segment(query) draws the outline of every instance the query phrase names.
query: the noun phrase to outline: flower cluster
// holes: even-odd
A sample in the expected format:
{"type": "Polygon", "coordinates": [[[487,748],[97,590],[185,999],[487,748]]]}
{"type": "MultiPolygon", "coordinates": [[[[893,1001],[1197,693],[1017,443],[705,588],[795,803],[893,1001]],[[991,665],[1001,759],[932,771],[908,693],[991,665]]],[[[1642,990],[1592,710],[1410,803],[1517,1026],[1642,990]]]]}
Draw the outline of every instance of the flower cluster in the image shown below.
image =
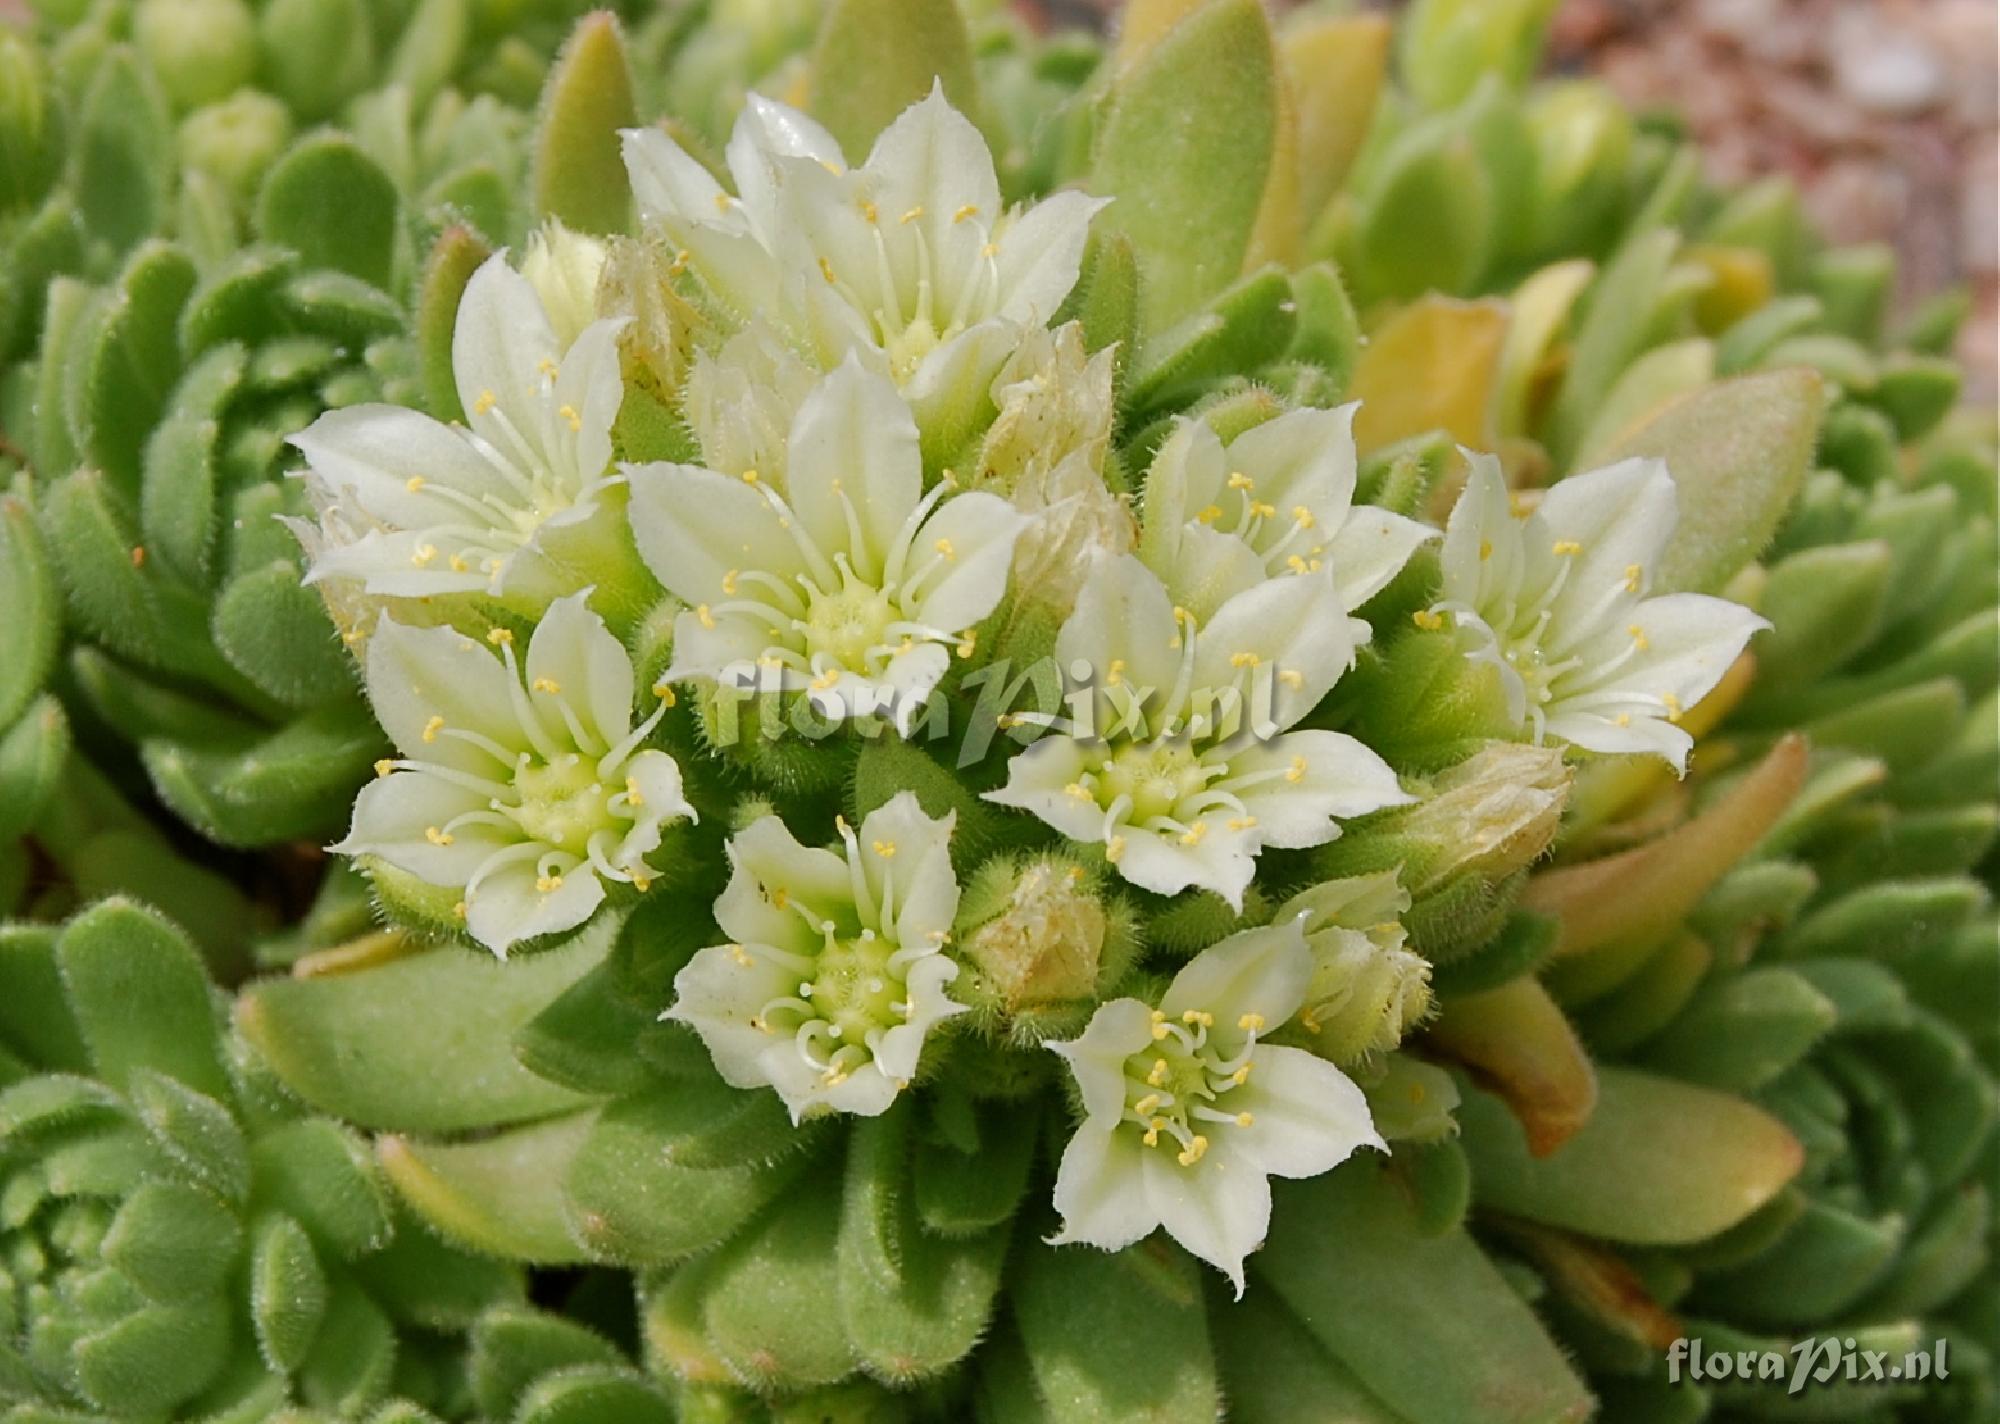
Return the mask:
{"type": "Polygon", "coordinates": [[[859,166],[808,116],[753,94],[726,149],[731,189],[660,129],[623,135],[644,238],[618,251],[552,227],[515,271],[503,253],[478,268],[462,296],[451,357],[466,427],[382,405],[330,411],[296,438],[319,519],[302,530],[315,582],[364,611],[366,690],[397,751],[359,798],[342,852],[451,904],[445,920],[497,953],[564,933],[716,853],[686,828],[724,824],[725,888],[686,911],[721,931],[679,965],[662,1019],[696,1035],[728,1089],[777,1093],[794,1125],[838,1113],[873,1119],[955,1064],[1043,1043],[1069,1065],[1081,1117],[1052,1186],[1064,1241],[1118,1250],[1159,1228],[1244,1288],[1244,1263],[1271,1223],[1270,1177],[1314,1177],[1385,1139],[1350,1068],[1379,1061],[1430,1011],[1429,971],[1397,922],[1413,903],[1393,868],[1309,888],[1275,914],[1253,890],[1266,853],[1324,854],[1346,826],[1417,802],[1423,789],[1341,725],[1336,684],[1393,636],[1372,611],[1398,583],[1436,588],[1416,627],[1452,631],[1466,667],[1495,666],[1522,736],[1686,761],[1679,715],[1712,688],[1761,620],[1719,598],[1646,594],[1672,524],[1675,483],[1660,463],[1633,462],[1566,480],[1521,514],[1485,455],[1442,534],[1441,581],[1418,556],[1441,531],[1364,500],[1353,407],[1180,411],[1164,426],[1135,502],[1116,486],[1114,351],[1051,319],[1077,282],[1098,199],[1070,190],[1008,210],[979,132],[936,91],[891,123],[859,166]],[[1028,609],[1047,616],[1060,697],[1009,713],[1006,764],[946,771],[917,740],[921,726],[962,732],[965,675],[989,666],[988,627],[1031,649],[1028,609]],[[624,434],[625,364],[649,338],[606,272],[665,250],[660,279],[686,324],[676,441],[624,434]],[[843,734],[785,761],[746,762],[767,784],[743,798],[706,774],[700,717],[669,719],[680,688],[696,712],[738,697],[809,707],[843,734]],[[1215,928],[1182,945],[1177,972],[1139,952],[1117,884],[1155,919],[1213,902],[1215,928]],[[853,823],[827,806],[811,763],[850,774],[853,823]],[[998,818],[1027,855],[979,859],[998,818]],[[978,902],[961,924],[961,871],[978,902]]]}

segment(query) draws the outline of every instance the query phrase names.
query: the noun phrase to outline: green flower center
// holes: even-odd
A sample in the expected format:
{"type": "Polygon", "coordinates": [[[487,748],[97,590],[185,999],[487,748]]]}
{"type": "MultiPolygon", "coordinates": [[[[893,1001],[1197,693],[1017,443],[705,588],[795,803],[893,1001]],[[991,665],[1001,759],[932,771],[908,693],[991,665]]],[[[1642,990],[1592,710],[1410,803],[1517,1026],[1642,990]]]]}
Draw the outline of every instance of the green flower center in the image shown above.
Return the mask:
{"type": "Polygon", "coordinates": [[[1124,1066],[1125,1104],[1123,1120],[1138,1127],[1144,1145],[1172,1151],[1180,1167],[1191,1167],[1210,1149],[1210,1134],[1219,1128],[1251,1126],[1254,1120],[1250,1112],[1228,1110],[1227,1096],[1250,1079],[1258,1035],[1266,1026],[1260,1015],[1245,1015],[1236,1026],[1248,1035],[1237,1054],[1225,1059],[1208,1039],[1215,1015],[1190,1009],[1175,1023],[1157,1009],[1153,1013],[1153,1044],[1126,1059],[1124,1066]]]}
{"type": "Polygon", "coordinates": [[[869,667],[868,655],[888,643],[891,625],[897,620],[897,613],[883,592],[856,581],[850,581],[841,589],[812,598],[805,621],[804,633],[807,658],[819,667],[822,654],[831,666],[851,671],[863,671],[869,667]]]}
{"type": "Polygon", "coordinates": [[[894,1025],[900,1020],[894,1008],[902,992],[901,976],[889,964],[895,947],[879,937],[865,936],[860,938],[831,940],[817,957],[809,992],[802,989],[801,997],[845,1040],[863,1043],[870,1032],[894,1025]]]}
{"type": "Polygon", "coordinates": [[[509,812],[528,838],[579,857],[586,856],[591,835],[617,826],[609,804],[610,792],[596,777],[596,763],[574,752],[552,763],[531,764],[518,769],[513,780],[521,802],[509,812]]]}
{"type": "Polygon", "coordinates": [[[1185,744],[1157,742],[1119,746],[1097,776],[1098,803],[1108,806],[1129,797],[1130,809],[1124,818],[1132,824],[1143,825],[1155,819],[1183,819],[1176,814],[1187,801],[1205,791],[1212,773],[1185,744]]]}

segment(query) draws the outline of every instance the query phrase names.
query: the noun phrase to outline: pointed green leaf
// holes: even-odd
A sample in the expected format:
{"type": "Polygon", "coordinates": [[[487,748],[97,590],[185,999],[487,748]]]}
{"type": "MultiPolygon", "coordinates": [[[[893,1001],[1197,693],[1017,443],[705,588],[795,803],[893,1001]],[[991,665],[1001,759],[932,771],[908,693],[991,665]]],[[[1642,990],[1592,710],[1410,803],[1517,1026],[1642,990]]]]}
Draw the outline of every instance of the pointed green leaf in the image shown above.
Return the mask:
{"type": "Polygon", "coordinates": [[[978,115],[978,95],[971,41],[955,0],[828,0],[810,63],[810,112],[826,126],[852,161],[860,163],[878,136],[903,110],[923,99],[938,82],[952,105],[962,113],[978,115]]]}
{"type": "Polygon", "coordinates": [[[301,141],[271,170],[257,200],[256,228],[260,238],[295,250],[308,267],[328,267],[387,290],[393,282],[400,201],[392,179],[350,139],[330,133],[301,141]]]}
{"type": "Polygon", "coordinates": [[[622,30],[612,13],[601,11],[582,19],[552,68],[543,94],[533,152],[534,211],[586,232],[608,234],[629,231],[633,218],[631,193],[617,131],[638,125],[638,118],[622,30]]]}

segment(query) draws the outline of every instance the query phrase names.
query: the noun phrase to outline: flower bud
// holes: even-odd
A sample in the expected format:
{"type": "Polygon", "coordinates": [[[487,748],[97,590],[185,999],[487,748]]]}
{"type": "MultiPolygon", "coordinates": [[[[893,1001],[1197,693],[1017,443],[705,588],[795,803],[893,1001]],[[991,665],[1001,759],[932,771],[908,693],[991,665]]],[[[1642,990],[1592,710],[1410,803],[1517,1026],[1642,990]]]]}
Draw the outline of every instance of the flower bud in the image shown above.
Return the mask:
{"type": "Polygon", "coordinates": [[[1314,963],[1304,1002],[1296,1021],[1313,1051],[1342,1067],[1391,1049],[1430,1012],[1429,963],[1404,947],[1406,935],[1399,918],[1412,903],[1393,870],[1323,883],[1291,899],[1276,912],[1279,922],[1304,916],[1306,937],[1314,963]]]}
{"type": "Polygon", "coordinates": [[[961,984],[975,1008],[1006,1023],[1015,1036],[1042,1038],[1079,1023],[1097,1001],[1100,986],[1114,982],[1131,958],[1134,945],[1124,906],[1103,896],[1098,880],[1081,865],[1056,854],[1026,859],[994,857],[979,868],[966,888],[956,927],[960,956],[973,973],[961,984]]]}
{"type": "Polygon", "coordinates": [[[287,146],[292,133],[289,113],[281,101],[254,89],[242,89],[228,98],[199,109],[182,121],[177,136],[182,165],[210,174],[241,198],[253,194],[266,171],[287,146]]]}
{"type": "Polygon", "coordinates": [[[1511,743],[1493,743],[1435,779],[1432,796],[1412,808],[1402,821],[1403,832],[1434,850],[1411,880],[1411,895],[1418,899],[1441,888],[1448,881],[1470,875],[1496,882],[1536,861],[1553,842],[1573,778],[1559,748],[1511,743]]]}
{"type": "Polygon", "coordinates": [[[568,228],[552,217],[546,224],[529,235],[520,270],[539,295],[561,347],[567,349],[598,314],[597,291],[607,258],[606,246],[595,239],[568,228]]]}
{"type": "Polygon", "coordinates": [[[364,0],[270,0],[258,20],[260,47],[271,86],[304,119],[315,120],[332,116],[347,99],[365,88],[375,67],[373,34],[364,0]]]}
{"type": "Polygon", "coordinates": [[[1016,546],[1012,584],[1025,598],[1064,614],[1072,607],[1096,550],[1125,554],[1135,545],[1136,529],[1127,502],[1107,485],[1104,475],[1113,415],[1113,351],[1085,352],[1080,324],[1070,323],[1054,331],[1032,330],[993,382],[992,394],[999,411],[979,450],[975,487],[1001,494],[1036,519],[1016,546]]]}
{"type": "Polygon", "coordinates": [[[252,80],[257,58],[255,27],[250,7],[242,0],[140,0],[133,17],[134,39],[175,106],[189,110],[220,99],[252,80]]]}

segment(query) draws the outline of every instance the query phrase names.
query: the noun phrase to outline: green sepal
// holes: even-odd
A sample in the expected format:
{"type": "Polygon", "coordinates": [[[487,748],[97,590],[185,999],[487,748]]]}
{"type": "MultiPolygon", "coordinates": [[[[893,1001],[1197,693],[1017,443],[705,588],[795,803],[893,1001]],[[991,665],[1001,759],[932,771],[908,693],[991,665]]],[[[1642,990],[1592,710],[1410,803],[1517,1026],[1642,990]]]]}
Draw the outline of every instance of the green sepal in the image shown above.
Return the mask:
{"type": "Polygon", "coordinates": [[[979,1136],[975,1150],[969,1151],[950,1141],[923,1141],[912,1162],[912,1200],[924,1230],[950,1238],[969,1237],[1010,1220],[1025,1193],[1038,1139],[1036,1107],[991,1102],[981,1106],[975,1125],[979,1136]]]}
{"type": "Polygon", "coordinates": [[[219,1290],[234,1267],[243,1232],[236,1217],[221,1201],[200,1189],[178,1183],[156,1181],[143,1183],[120,1205],[100,1248],[102,1256],[150,1299],[166,1304],[195,1300],[219,1290]]]}
{"type": "Polygon", "coordinates": [[[1254,1285],[1274,1290],[1322,1347],[1409,1424],[1452,1424],[1477,1418],[1483,1424],[1552,1424],[1589,1418],[1594,1404],[1557,1346],[1487,1257],[1462,1229],[1425,1236],[1416,1209],[1383,1165],[1365,1156],[1312,1181],[1277,1184],[1271,1237],[1250,1262],[1254,1285]],[[1367,1309],[1354,1308],[1352,1282],[1371,1282],[1367,1309]]]}
{"type": "Polygon", "coordinates": [[[588,233],[607,234],[629,231],[633,218],[631,186],[622,158],[619,131],[639,124],[622,30],[614,15],[601,11],[582,19],[550,71],[542,98],[533,149],[532,180],[535,212],[588,233]]]}
{"type": "Polygon", "coordinates": [[[1278,119],[1277,63],[1268,21],[1255,0],[1209,0],[1180,21],[1114,78],[1097,136],[1089,189],[1114,199],[1097,224],[1130,240],[1141,274],[1139,300],[1145,343],[1174,326],[1239,275],[1256,225],[1274,157],[1278,119]]]}
{"type": "Polygon", "coordinates": [[[881,1115],[861,1121],[850,1132],[836,1253],[840,1312],[849,1342],[865,1372],[895,1387],[936,1375],[969,1354],[986,1328],[997,1291],[1009,1233],[1000,1229],[954,1241],[931,1235],[921,1228],[912,1200],[912,1104],[906,1102],[881,1115]]]}
{"type": "Polygon", "coordinates": [[[978,117],[980,108],[971,37],[959,5],[935,0],[831,0],[825,6],[808,65],[809,111],[829,130],[846,155],[858,163],[887,126],[909,106],[923,100],[936,83],[958,112],[978,117]]]}
{"type": "Polygon", "coordinates": [[[1279,269],[1269,268],[1229,285],[1191,315],[1146,339],[1126,376],[1122,399],[1129,410],[1144,414],[1185,399],[1213,383],[1258,368],[1286,353],[1296,328],[1297,319],[1291,283],[1279,269]]]}
{"type": "Polygon", "coordinates": [[[1110,1255],[1086,1247],[1032,1248],[1023,1258],[1011,1288],[1013,1315],[1048,1424],[1114,1424],[1140,1417],[1166,1424],[1212,1424],[1222,1410],[1214,1353],[1207,1331],[1200,1272],[1204,1269],[1177,1248],[1156,1239],[1110,1255]]]}
{"type": "MultiPolygon", "coordinates": [[[[266,178],[258,198],[255,225],[259,238],[294,250],[308,267],[330,268],[358,278],[378,288],[389,289],[394,281],[398,252],[400,202],[393,180],[354,142],[339,134],[328,133],[302,140],[276,164],[266,178]]],[[[274,0],[266,18],[292,0],[274,0]]]]}
{"type": "Polygon", "coordinates": [[[222,1064],[212,990],[200,956],[180,931],[153,911],[131,902],[113,899],[93,907],[71,921],[58,939],[56,951],[68,999],[99,1076],[115,1087],[126,1088],[139,1071],[153,1069],[213,1098],[228,1101],[232,1087],[222,1064]]]}
{"type": "Polygon", "coordinates": [[[962,877],[1018,830],[1007,817],[976,795],[964,780],[920,749],[899,738],[883,735],[863,745],[853,765],[850,803],[857,823],[904,791],[913,792],[926,815],[938,818],[956,816],[950,847],[953,861],[962,877]]]}
{"type": "Polygon", "coordinates": [[[258,980],[246,989],[235,1010],[238,1027],[290,1090],[315,1107],[372,1130],[452,1133],[552,1115],[581,1105],[578,1095],[527,1072],[515,1061],[511,1046],[515,1032],[605,954],[608,936],[588,931],[559,948],[503,965],[484,952],[446,946],[361,972],[319,978],[258,980]]]}
{"type": "Polygon", "coordinates": [[[427,260],[417,298],[416,331],[426,407],[440,420],[462,420],[466,417],[457,390],[452,355],[458,305],[472,274],[492,252],[481,236],[463,225],[453,225],[440,234],[427,260]]]}

